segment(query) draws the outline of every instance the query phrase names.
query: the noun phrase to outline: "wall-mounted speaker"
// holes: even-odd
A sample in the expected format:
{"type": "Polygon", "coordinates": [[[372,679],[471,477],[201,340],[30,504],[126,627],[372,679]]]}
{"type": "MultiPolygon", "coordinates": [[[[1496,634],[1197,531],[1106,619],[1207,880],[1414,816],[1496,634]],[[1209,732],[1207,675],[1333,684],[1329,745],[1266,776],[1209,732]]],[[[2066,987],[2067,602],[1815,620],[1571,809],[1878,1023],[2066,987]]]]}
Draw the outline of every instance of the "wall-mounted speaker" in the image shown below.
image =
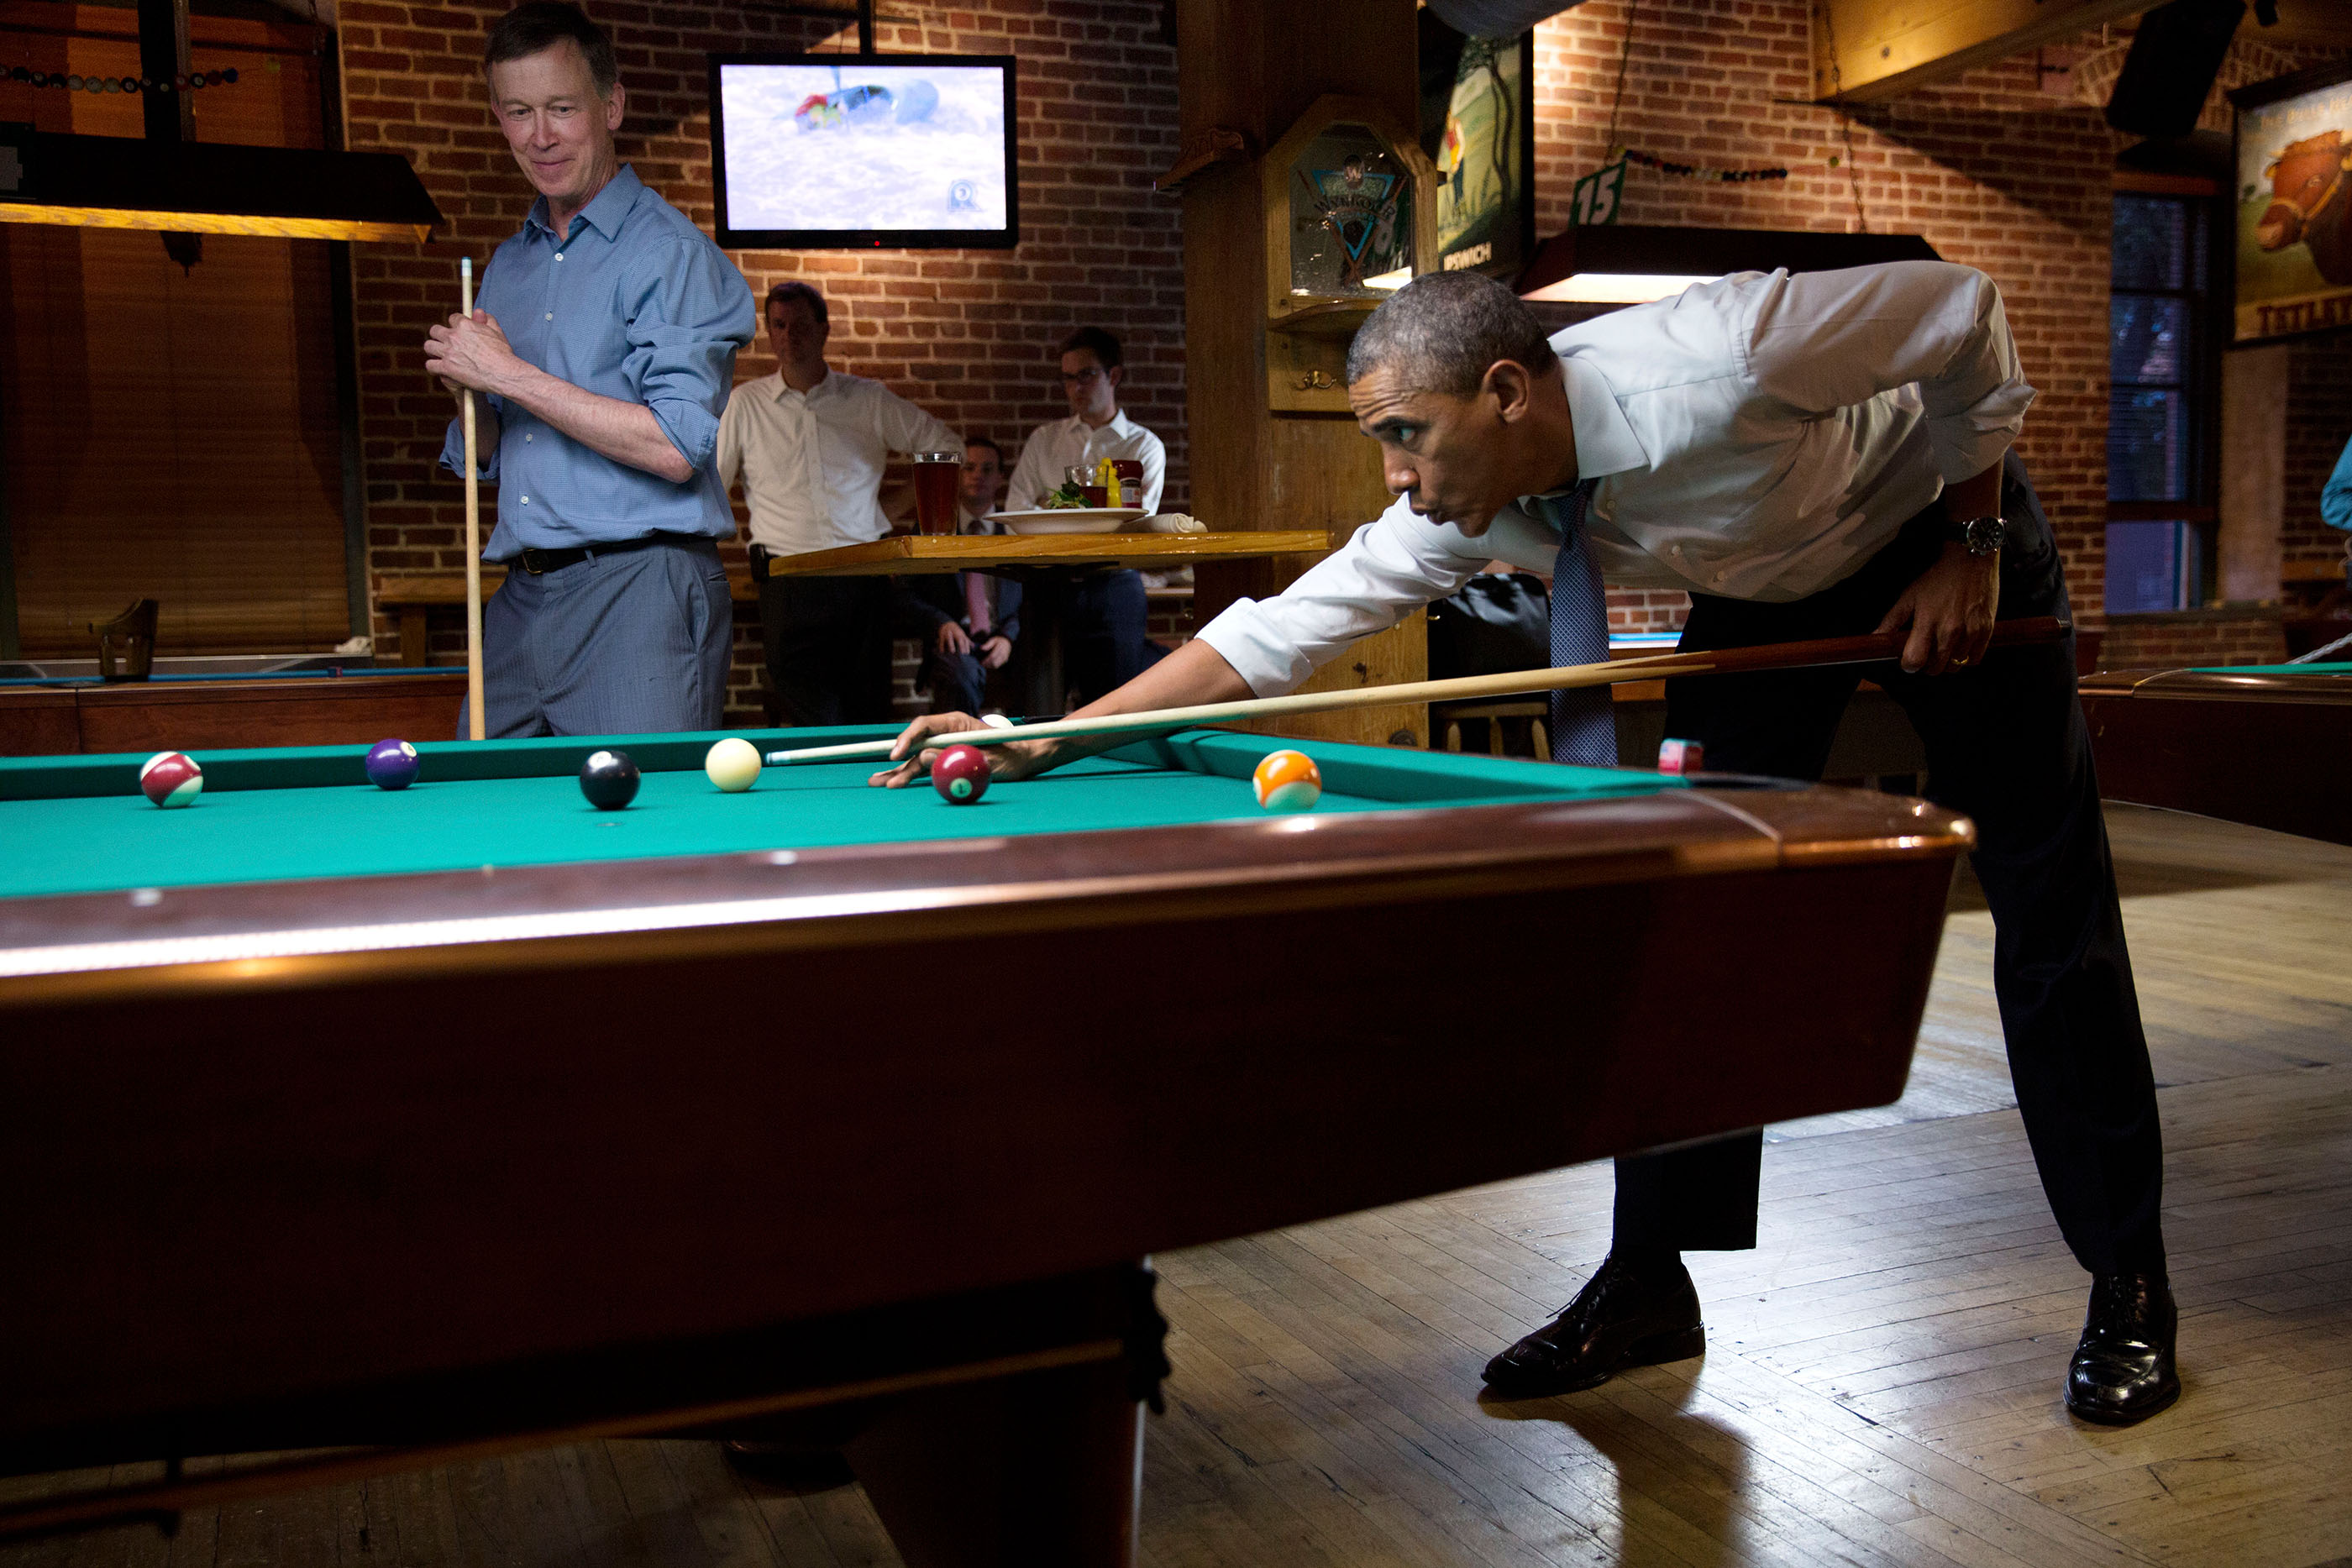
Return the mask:
{"type": "Polygon", "coordinates": [[[2154,138],[2175,138],[2192,131],[2246,7],[2242,0],[2172,0],[2144,14],[2105,110],[2106,121],[2117,131],[2154,138]]]}

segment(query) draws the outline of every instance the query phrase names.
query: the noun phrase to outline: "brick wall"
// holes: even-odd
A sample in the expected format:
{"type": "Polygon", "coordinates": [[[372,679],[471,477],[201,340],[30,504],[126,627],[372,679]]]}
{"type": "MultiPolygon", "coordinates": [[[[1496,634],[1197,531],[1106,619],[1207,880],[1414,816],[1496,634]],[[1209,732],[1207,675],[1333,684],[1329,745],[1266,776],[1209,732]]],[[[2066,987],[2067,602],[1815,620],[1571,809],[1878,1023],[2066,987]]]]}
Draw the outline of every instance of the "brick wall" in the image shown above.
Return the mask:
{"type": "MultiPolygon", "coordinates": [[[[1982,268],[1999,282],[2029,377],[2040,392],[2021,445],[2058,533],[2077,613],[2090,625],[2099,619],[2103,570],[2110,170],[2115,144],[2096,109],[2040,93],[2032,54],[1861,112],[1849,129],[1832,111],[1790,101],[1808,92],[1810,31],[1803,0],[1591,0],[1539,26],[1536,41],[1538,234],[1565,228],[1573,181],[1600,165],[1608,144],[1612,91],[1631,13],[1632,51],[1614,141],[1683,163],[1713,168],[1788,167],[1790,180],[1736,183],[1674,178],[1636,166],[1628,170],[1622,222],[1679,225],[1853,231],[1859,222],[1846,168],[1827,168],[1851,134],[1861,209],[1871,231],[1920,233],[1947,258],[1982,268]]],[[[1634,630],[1673,621],[1678,596],[1612,594],[1612,622],[1634,630]]]]}
{"type": "Polygon", "coordinates": [[[2195,665],[2280,663],[2287,654],[2279,606],[2272,604],[2163,613],[2118,614],[2107,617],[2099,664],[2106,669],[2176,668],[2195,665]]]}
{"type": "MultiPolygon", "coordinates": [[[[1018,57],[1022,245],[1013,252],[742,253],[734,256],[757,294],[782,277],[805,277],[832,300],[832,363],[881,380],[967,434],[990,434],[1013,449],[1034,424],[1067,413],[1051,377],[1054,345],[1070,328],[1091,320],[1112,328],[1127,345],[1126,408],[1169,444],[1168,508],[1182,509],[1188,491],[1182,415],[1182,283],[1178,204],[1151,193],[1150,178],[1173,161],[1177,141],[1175,63],[1158,5],[983,0],[948,10],[914,6],[919,25],[883,26],[877,43],[887,52],[1011,53],[1018,57]]],[[[356,282],[362,435],[370,507],[371,570],[461,568],[462,498],[457,481],[435,466],[449,402],[421,372],[418,348],[428,327],[455,307],[457,256],[483,257],[516,228],[533,198],[492,123],[477,62],[485,31],[504,3],[403,4],[346,0],[340,16],[350,146],[406,154],[452,224],[433,246],[359,246],[356,282]]],[[[856,36],[825,21],[733,5],[588,4],[614,34],[629,99],[619,151],[648,183],[708,231],[715,219],[708,141],[707,51],[852,47],[856,36]]],[[[740,605],[730,722],[749,723],[758,715],[756,610],[740,605]]],[[[774,370],[762,343],[739,359],[739,380],[774,370]]],[[[436,631],[436,654],[463,653],[455,617],[436,631]]],[[[397,652],[397,628],[381,615],[373,631],[383,653],[397,652]]]]}

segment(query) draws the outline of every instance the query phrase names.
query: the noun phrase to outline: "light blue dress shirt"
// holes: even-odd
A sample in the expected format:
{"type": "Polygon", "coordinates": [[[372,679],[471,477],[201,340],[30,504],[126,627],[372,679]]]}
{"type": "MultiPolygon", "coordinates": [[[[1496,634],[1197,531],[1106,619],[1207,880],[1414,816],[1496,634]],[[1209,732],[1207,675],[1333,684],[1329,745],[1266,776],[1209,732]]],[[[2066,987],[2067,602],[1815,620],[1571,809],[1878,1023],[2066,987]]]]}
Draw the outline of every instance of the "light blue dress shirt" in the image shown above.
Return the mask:
{"type": "Polygon", "coordinates": [[[2324,487],[2320,506],[2323,519],[2327,526],[2352,532],[2352,443],[2348,443],[2324,487]]]}
{"type": "MultiPolygon", "coordinates": [[[[560,237],[548,227],[546,200],[536,202],[519,233],[498,247],[483,277],[475,304],[497,321],[520,358],[588,392],[646,406],[696,473],[683,484],[614,461],[494,394],[486,400],[502,422],[499,448],[482,455],[482,477],[499,486],[497,525],[483,552],[490,561],[511,560],[526,548],[550,549],[630,540],[658,533],[725,538],[736,527],[714,460],[719,419],[731,390],[735,355],[751,340],[758,319],[751,292],[739,271],[712,241],[624,165],[560,237]]],[[[453,474],[462,471],[462,424],[451,420],[440,461],[453,474]]]]}

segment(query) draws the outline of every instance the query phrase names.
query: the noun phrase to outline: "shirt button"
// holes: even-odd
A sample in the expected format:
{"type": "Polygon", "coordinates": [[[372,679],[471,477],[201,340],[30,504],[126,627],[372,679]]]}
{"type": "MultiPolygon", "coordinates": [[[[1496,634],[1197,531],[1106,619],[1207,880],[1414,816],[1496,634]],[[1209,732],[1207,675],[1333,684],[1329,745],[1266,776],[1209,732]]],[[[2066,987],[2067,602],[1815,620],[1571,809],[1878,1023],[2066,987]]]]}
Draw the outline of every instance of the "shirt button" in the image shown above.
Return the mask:
{"type": "Polygon", "coordinates": [[[530,499],[526,495],[520,498],[520,504],[526,506],[530,504],[530,499]]]}
{"type": "Polygon", "coordinates": [[[553,261],[560,262],[565,258],[562,253],[556,253],[553,256],[553,261]]]}
{"type": "Polygon", "coordinates": [[[528,432],[525,436],[526,444],[530,443],[533,439],[533,435],[528,432]]]}
{"type": "Polygon", "coordinates": [[[1678,545],[1675,545],[1670,548],[1670,554],[1675,557],[1680,558],[1684,553],[1682,548],[1678,545]]]}
{"type": "Polygon", "coordinates": [[[552,321],[552,311],[545,313],[544,319],[552,321]]]}
{"type": "Polygon", "coordinates": [[[1727,572],[1719,571],[1714,574],[1712,580],[1716,583],[1720,584],[1726,580],[1727,572]]]}

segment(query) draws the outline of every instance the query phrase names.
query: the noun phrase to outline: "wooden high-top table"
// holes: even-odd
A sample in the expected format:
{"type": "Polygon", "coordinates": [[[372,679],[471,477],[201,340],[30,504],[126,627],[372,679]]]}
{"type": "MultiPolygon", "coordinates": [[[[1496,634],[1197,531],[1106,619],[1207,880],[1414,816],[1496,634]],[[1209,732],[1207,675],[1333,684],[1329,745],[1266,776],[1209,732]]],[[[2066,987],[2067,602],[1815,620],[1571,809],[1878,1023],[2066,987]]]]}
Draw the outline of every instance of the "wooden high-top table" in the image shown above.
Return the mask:
{"type": "MultiPolygon", "coordinates": [[[[1076,534],[897,535],[863,544],[769,559],[771,575],[841,576],[930,574],[973,570],[1028,581],[1051,572],[1076,569],[1168,570],[1208,561],[1294,554],[1322,554],[1333,547],[1333,538],[1322,528],[1187,533],[1128,532],[1076,534]]],[[[1026,706],[1032,713],[1059,712],[1066,694],[1059,624],[1041,619],[1027,659],[1026,706]]]]}

